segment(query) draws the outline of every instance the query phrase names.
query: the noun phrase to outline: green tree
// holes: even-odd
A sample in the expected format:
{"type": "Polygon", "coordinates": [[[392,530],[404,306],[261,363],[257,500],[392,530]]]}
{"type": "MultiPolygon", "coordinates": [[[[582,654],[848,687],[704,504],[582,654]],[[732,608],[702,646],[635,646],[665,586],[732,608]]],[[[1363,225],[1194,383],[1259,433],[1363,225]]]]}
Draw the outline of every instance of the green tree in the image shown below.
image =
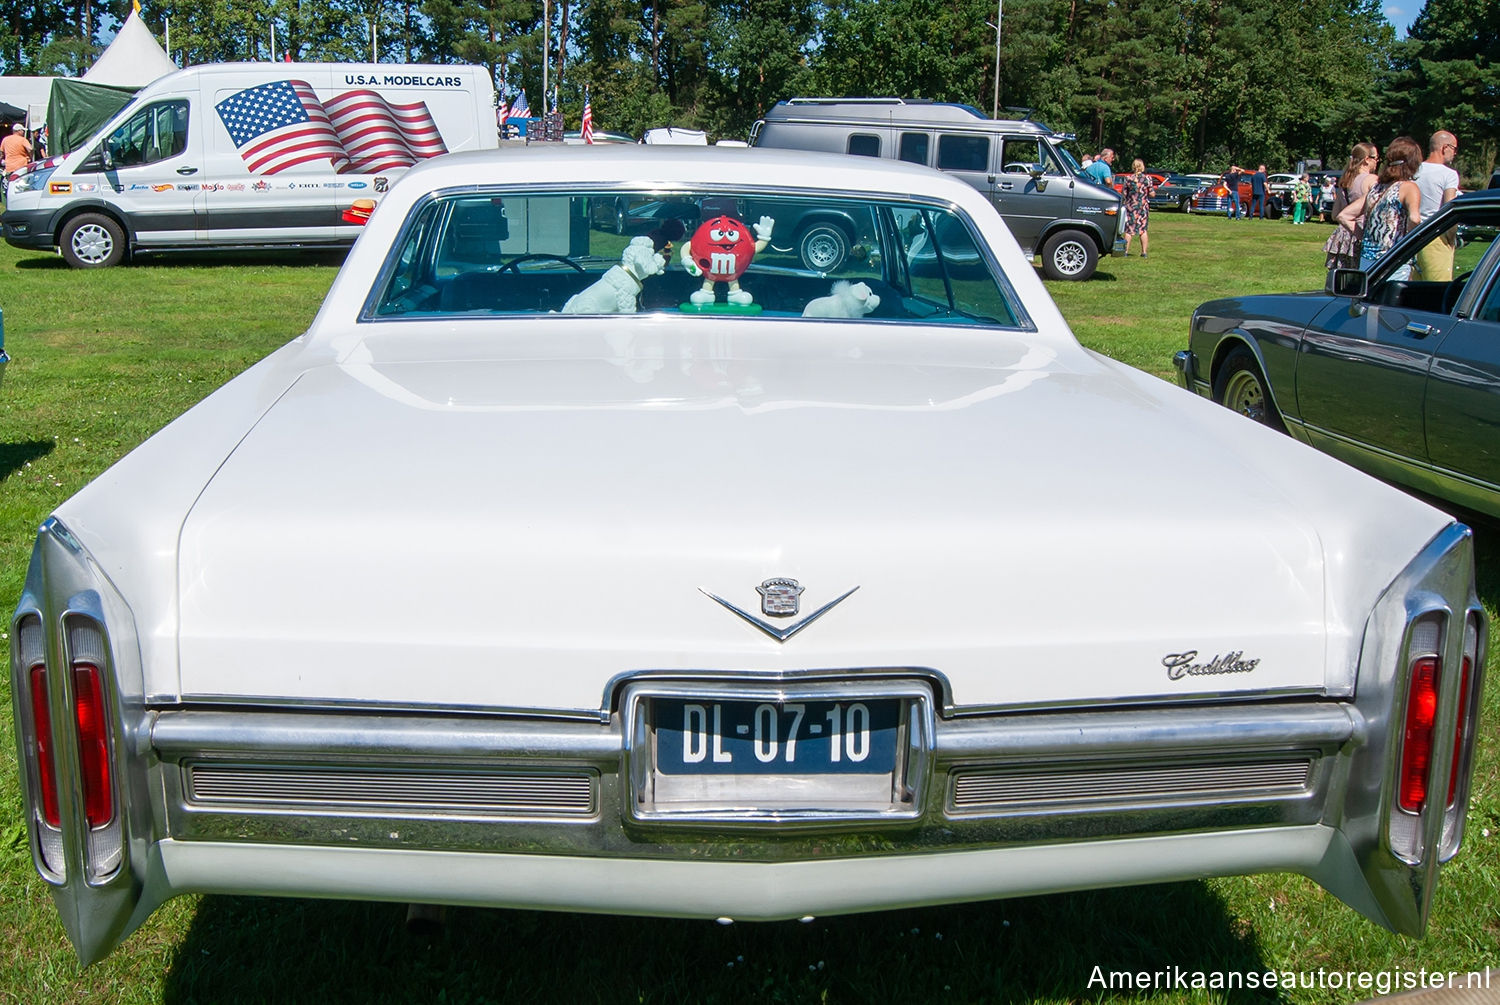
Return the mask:
{"type": "Polygon", "coordinates": [[[1386,85],[1387,108],[1396,115],[1400,128],[1424,144],[1433,130],[1448,129],[1460,137],[1461,163],[1470,175],[1487,174],[1493,169],[1500,132],[1500,106],[1495,98],[1500,92],[1500,0],[1427,0],[1397,53],[1394,67],[1386,85]]]}

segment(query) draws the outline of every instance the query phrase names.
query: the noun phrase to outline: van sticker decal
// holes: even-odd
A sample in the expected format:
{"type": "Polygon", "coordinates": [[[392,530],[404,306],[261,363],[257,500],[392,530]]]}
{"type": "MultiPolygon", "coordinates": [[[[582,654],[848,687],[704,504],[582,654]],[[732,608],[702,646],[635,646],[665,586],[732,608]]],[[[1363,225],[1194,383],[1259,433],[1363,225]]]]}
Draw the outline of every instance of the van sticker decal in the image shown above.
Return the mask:
{"type": "Polygon", "coordinates": [[[85,183],[81,182],[75,184],[75,190],[79,192],[91,192],[96,190],[96,185],[93,183],[85,183]]]}
{"type": "Polygon", "coordinates": [[[385,193],[388,189],[388,179],[384,177],[376,177],[374,180],[374,190],[378,193],[385,193]]]}
{"type": "Polygon", "coordinates": [[[274,174],[302,165],[331,165],[336,173],[365,173],[409,167],[421,159],[448,152],[441,134],[425,102],[391,103],[376,92],[365,89],[347,91],[322,101],[306,81],[288,79],[261,84],[235,93],[214,107],[245,163],[253,174],[274,174]]]}
{"type": "Polygon", "coordinates": [[[268,182],[258,181],[251,186],[253,191],[260,192],[269,191],[271,187],[268,182]]]}
{"type": "Polygon", "coordinates": [[[174,185],[167,183],[163,183],[159,184],[151,185],[153,191],[158,193],[165,192],[169,192],[174,190],[174,185]]]}
{"type": "Polygon", "coordinates": [[[351,189],[363,189],[367,187],[366,182],[350,182],[347,186],[351,189]]]}
{"type": "Polygon", "coordinates": [[[72,191],[72,182],[49,182],[48,187],[49,194],[70,194],[72,191]]]}

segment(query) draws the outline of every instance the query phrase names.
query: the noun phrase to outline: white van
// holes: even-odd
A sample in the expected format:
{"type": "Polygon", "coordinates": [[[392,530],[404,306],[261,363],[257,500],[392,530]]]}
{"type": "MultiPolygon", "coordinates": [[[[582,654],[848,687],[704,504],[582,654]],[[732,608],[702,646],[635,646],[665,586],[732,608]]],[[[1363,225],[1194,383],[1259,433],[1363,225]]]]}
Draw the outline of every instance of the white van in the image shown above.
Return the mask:
{"type": "Polygon", "coordinates": [[[484,68],[468,66],[355,64],[238,63],[196,66],[166,75],[139,91],[133,101],[76,151],[43,163],[12,183],[1,223],[7,243],[27,249],[58,249],[72,267],[116,266],[132,252],[260,247],[327,247],[351,244],[363,227],[343,218],[355,200],[377,199],[395,176],[419,160],[446,152],[497,147],[493,84],[484,68]]]}

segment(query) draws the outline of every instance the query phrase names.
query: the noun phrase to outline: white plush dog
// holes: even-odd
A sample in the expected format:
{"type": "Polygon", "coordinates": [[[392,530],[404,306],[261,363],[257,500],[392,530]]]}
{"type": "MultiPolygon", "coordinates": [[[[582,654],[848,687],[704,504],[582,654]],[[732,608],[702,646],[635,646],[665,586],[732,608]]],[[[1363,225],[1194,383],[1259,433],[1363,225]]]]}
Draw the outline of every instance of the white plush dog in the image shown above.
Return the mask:
{"type": "Polygon", "coordinates": [[[575,314],[605,314],[638,312],[643,279],[662,273],[666,266],[665,258],[656,251],[651,237],[641,236],[633,239],[623,252],[621,264],[610,268],[598,281],[569,299],[562,309],[562,313],[575,314]]]}
{"type": "Polygon", "coordinates": [[[802,316],[810,318],[859,318],[875,310],[880,305],[880,299],[865,282],[853,283],[841,280],[833,284],[831,295],[812,300],[807,304],[802,316]]]}

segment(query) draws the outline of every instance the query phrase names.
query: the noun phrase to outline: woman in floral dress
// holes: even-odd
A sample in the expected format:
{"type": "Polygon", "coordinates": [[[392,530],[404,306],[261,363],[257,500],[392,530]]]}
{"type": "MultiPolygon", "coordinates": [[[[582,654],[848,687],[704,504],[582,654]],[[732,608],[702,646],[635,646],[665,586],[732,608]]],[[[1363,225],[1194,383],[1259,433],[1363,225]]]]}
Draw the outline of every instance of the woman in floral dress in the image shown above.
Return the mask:
{"type": "Polygon", "coordinates": [[[1133,173],[1125,178],[1122,184],[1123,208],[1128,215],[1124,230],[1125,254],[1129,255],[1132,236],[1140,235],[1141,258],[1148,257],[1148,231],[1150,207],[1150,200],[1156,193],[1154,182],[1146,173],[1143,161],[1137,157],[1132,164],[1133,173]]]}

